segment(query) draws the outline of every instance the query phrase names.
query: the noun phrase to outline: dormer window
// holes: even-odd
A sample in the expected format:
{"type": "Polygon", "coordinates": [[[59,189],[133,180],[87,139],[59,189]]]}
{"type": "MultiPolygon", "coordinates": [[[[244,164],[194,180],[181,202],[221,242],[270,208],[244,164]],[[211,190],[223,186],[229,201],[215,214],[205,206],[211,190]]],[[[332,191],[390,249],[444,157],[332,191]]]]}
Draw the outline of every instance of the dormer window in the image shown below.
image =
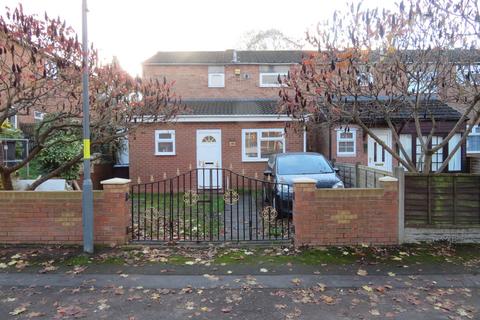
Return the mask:
{"type": "Polygon", "coordinates": [[[458,65],[457,68],[457,81],[459,84],[468,85],[468,84],[473,85],[479,85],[480,83],[480,65],[458,65]]]}
{"type": "Polygon", "coordinates": [[[211,88],[221,88],[225,87],[225,70],[224,66],[209,66],[208,69],[208,87],[211,88]]]}
{"type": "Polygon", "coordinates": [[[279,75],[281,79],[282,79],[288,75],[289,66],[279,65],[268,65],[264,66],[260,66],[259,70],[260,76],[259,83],[260,87],[280,87],[282,83],[279,83],[279,75]]]}

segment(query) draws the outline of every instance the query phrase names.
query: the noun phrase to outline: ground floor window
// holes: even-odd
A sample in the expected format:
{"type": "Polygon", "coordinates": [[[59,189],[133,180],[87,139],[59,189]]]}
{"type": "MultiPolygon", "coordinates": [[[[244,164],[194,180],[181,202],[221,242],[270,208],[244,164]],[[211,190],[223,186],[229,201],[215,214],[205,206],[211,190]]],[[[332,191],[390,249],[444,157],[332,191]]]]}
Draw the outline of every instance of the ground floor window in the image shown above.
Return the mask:
{"type": "Polygon", "coordinates": [[[277,153],[285,152],[285,140],[284,129],[280,128],[273,129],[242,129],[242,161],[267,161],[270,155],[277,153]]]}
{"type": "Polygon", "coordinates": [[[155,133],[155,155],[175,155],[175,131],[173,130],[156,130],[155,133]]]}
{"type": "Polygon", "coordinates": [[[467,138],[467,153],[480,153],[480,125],[474,125],[470,133],[467,138]]]}
{"type": "Polygon", "coordinates": [[[356,130],[349,128],[348,130],[338,129],[337,130],[337,155],[338,157],[347,156],[355,156],[356,154],[356,130]]]}
{"type": "MultiPolygon", "coordinates": [[[[437,171],[441,166],[443,162],[443,148],[441,148],[432,156],[431,171],[437,171]]],[[[416,140],[416,161],[417,169],[421,171],[422,170],[423,170],[424,159],[420,140],[418,137],[416,140]]],[[[433,148],[439,144],[441,144],[443,140],[443,138],[439,136],[433,136],[431,140],[431,147],[433,148]]],[[[428,138],[427,137],[423,137],[424,141],[428,138]]]]}

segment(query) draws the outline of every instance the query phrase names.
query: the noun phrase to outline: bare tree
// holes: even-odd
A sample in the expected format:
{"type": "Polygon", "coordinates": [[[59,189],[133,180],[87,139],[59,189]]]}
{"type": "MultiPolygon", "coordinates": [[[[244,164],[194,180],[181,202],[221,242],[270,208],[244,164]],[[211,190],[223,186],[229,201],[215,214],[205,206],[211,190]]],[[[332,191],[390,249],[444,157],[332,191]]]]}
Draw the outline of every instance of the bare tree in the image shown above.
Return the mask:
{"type": "MultiPolygon", "coordinates": [[[[307,118],[336,125],[355,124],[359,126],[398,161],[410,171],[430,172],[433,155],[449,143],[450,139],[465,126],[468,114],[475,123],[480,119],[479,84],[477,65],[480,55],[476,45],[480,21],[476,18],[465,18],[472,12],[468,9],[448,6],[438,1],[420,0],[406,4],[401,1],[394,10],[363,10],[360,4],[351,4],[348,10],[335,13],[330,20],[319,23],[315,35],[308,34],[309,41],[319,49],[318,53],[305,58],[301,65],[293,70],[286,79],[280,79],[286,86],[280,90],[283,110],[302,121],[307,118]],[[460,103],[465,106],[464,111],[449,133],[440,143],[432,144],[432,139],[435,135],[437,123],[434,100],[444,103],[460,103]],[[400,141],[399,134],[405,124],[413,124],[421,147],[416,167],[400,141]],[[376,135],[372,127],[381,121],[387,124],[398,147],[391,147],[376,135]],[[421,124],[425,119],[432,122],[432,128],[426,133],[421,124]]],[[[472,128],[468,128],[459,142],[450,151],[436,172],[444,171],[453,156],[465,141],[472,128]]]]}
{"type": "MultiPolygon", "coordinates": [[[[3,187],[8,190],[12,190],[12,174],[25,166],[39,155],[41,151],[55,145],[70,144],[72,138],[80,140],[82,135],[65,135],[71,140],[51,139],[61,132],[81,132],[82,120],[81,80],[82,68],[82,51],[75,32],[59,18],[50,18],[47,14],[42,18],[24,13],[21,5],[13,10],[7,9],[5,17],[0,17],[0,124],[14,115],[28,115],[35,111],[46,112],[49,116],[36,125],[33,135],[33,147],[26,158],[13,166],[0,165],[0,174],[3,187]]],[[[166,121],[176,114],[178,107],[175,95],[172,91],[172,84],[164,80],[148,80],[134,79],[116,65],[98,66],[96,52],[92,47],[88,58],[90,70],[91,144],[92,149],[119,139],[135,129],[137,119],[147,115],[166,121]]],[[[76,157],[41,177],[31,185],[29,189],[34,189],[44,181],[59,174],[81,160],[83,154],[79,153],[76,157]]]]}
{"type": "Polygon", "coordinates": [[[250,31],[245,33],[242,38],[240,42],[239,49],[254,50],[298,50],[302,49],[305,45],[304,41],[299,39],[294,39],[286,35],[277,29],[267,29],[269,30],[250,31]]]}

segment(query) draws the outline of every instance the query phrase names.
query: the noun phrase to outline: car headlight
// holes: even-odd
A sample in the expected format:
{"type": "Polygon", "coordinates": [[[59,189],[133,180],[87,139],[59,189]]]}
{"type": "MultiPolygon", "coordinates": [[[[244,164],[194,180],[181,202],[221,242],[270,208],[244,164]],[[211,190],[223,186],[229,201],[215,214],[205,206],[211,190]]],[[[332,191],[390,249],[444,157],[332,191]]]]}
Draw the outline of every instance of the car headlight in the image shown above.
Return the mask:
{"type": "Polygon", "coordinates": [[[340,181],[338,182],[331,187],[333,188],[344,188],[344,185],[342,181],[340,181]]]}

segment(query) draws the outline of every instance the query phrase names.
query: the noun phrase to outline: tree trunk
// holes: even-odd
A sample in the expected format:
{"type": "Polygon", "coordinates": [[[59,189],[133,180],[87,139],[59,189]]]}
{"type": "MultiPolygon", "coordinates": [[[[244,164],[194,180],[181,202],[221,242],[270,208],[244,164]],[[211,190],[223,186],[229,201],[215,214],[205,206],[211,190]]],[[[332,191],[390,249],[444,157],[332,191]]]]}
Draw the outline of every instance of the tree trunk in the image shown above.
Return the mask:
{"type": "Polygon", "coordinates": [[[427,151],[424,155],[423,169],[423,173],[425,174],[429,174],[431,169],[432,159],[432,154],[431,154],[428,152],[427,151]]]}
{"type": "Polygon", "coordinates": [[[1,172],[1,180],[3,187],[4,190],[13,190],[13,185],[11,175],[13,173],[9,172],[1,172]]]}

